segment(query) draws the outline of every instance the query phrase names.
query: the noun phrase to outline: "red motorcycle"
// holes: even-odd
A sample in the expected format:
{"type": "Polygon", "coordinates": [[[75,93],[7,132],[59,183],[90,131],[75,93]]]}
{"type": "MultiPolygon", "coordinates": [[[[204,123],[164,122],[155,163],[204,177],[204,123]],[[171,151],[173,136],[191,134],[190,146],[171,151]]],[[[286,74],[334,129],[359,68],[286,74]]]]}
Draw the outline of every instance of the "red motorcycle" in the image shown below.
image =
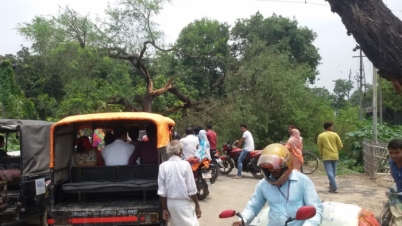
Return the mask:
{"type": "MultiPolygon", "coordinates": [[[[222,148],[222,152],[227,155],[221,155],[220,158],[222,161],[220,171],[220,173],[224,174],[228,174],[232,171],[234,167],[238,168],[238,160],[240,156],[242,149],[235,146],[235,142],[232,146],[228,141],[222,148]]],[[[256,150],[250,152],[243,161],[243,165],[242,172],[250,172],[255,178],[259,179],[263,178],[259,167],[257,164],[262,151],[260,150],[256,150]]]]}
{"type": "MultiPolygon", "coordinates": [[[[215,177],[217,169],[217,168],[213,163],[209,163],[209,168],[207,168],[202,164],[194,171],[193,169],[193,172],[197,188],[197,196],[198,200],[203,200],[210,194],[208,186],[215,183],[216,177],[215,177]]],[[[200,160],[197,158],[191,158],[187,160],[190,164],[194,164],[198,162],[200,160]]]]}

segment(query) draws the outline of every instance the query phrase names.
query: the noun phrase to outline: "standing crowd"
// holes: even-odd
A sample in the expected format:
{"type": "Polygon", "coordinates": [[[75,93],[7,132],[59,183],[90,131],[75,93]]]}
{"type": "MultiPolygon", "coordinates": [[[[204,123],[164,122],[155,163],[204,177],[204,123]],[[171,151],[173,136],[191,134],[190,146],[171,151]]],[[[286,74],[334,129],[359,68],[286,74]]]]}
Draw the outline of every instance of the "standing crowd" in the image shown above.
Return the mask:
{"type": "MultiPolygon", "coordinates": [[[[312,181],[308,177],[301,173],[303,162],[303,140],[298,129],[292,125],[288,127],[290,137],[285,144],[272,144],[263,149],[258,160],[258,165],[264,178],[257,185],[255,190],[242,214],[244,222],[249,224],[267,203],[270,208],[268,216],[270,225],[283,225],[289,216],[294,216],[299,207],[309,205],[315,207],[317,212],[315,216],[305,221],[294,222],[294,225],[319,225],[322,219],[323,206],[312,181]]],[[[197,218],[201,217],[201,212],[196,195],[195,183],[190,164],[187,160],[194,158],[211,160],[211,156],[215,156],[217,139],[216,133],[212,129],[212,125],[207,125],[205,130],[190,126],[185,129],[186,136],[178,140],[172,141],[168,146],[168,152],[173,156],[166,162],[161,164],[160,169],[158,194],[162,197],[164,210],[163,215],[164,219],[170,221],[171,225],[199,225],[197,218]],[[192,200],[196,209],[190,208],[192,200]]],[[[329,192],[337,193],[336,174],[336,169],[339,156],[339,151],[342,147],[341,139],[333,130],[333,124],[327,121],[324,125],[325,131],[317,137],[318,154],[322,157],[329,181],[329,192]]],[[[236,146],[242,149],[237,163],[238,173],[233,179],[242,179],[242,163],[249,153],[255,149],[253,136],[245,124],[240,124],[242,135],[240,139],[236,141],[236,146]]],[[[242,221],[236,221],[232,225],[242,225],[242,221]]]]}
{"type": "MultiPolygon", "coordinates": [[[[260,169],[264,179],[258,182],[254,192],[242,213],[243,219],[232,223],[236,226],[240,226],[243,222],[249,224],[259,213],[267,203],[269,209],[268,217],[270,225],[283,225],[290,217],[294,217],[298,209],[303,206],[315,206],[316,214],[312,218],[302,221],[296,221],[291,225],[320,225],[322,220],[323,206],[311,179],[302,173],[303,161],[303,139],[298,129],[294,125],[288,126],[289,137],[286,143],[282,144],[277,143],[269,145],[262,150],[257,164],[260,169]]],[[[204,130],[197,126],[189,126],[185,128],[185,135],[182,139],[176,131],[172,133],[173,139],[167,146],[167,153],[170,158],[159,165],[158,186],[157,193],[161,198],[164,220],[169,221],[171,226],[178,226],[182,225],[197,226],[202,213],[197,197],[197,187],[195,181],[195,172],[198,167],[203,165],[207,166],[212,159],[217,157],[217,135],[209,123],[204,130]]],[[[112,134],[106,132],[104,140],[106,144],[101,153],[92,145],[88,137],[82,136],[76,141],[76,151],[73,155],[74,164],[78,166],[143,164],[157,164],[156,147],[156,127],[151,124],[146,127],[146,141],[138,141],[139,129],[133,127],[128,130],[124,127],[115,128],[112,134]],[[131,139],[128,141],[127,133],[131,139]]],[[[333,122],[324,122],[324,131],[317,138],[318,153],[322,159],[329,183],[329,192],[338,193],[336,174],[340,151],[343,145],[339,135],[333,131],[333,122]]],[[[392,175],[396,183],[398,192],[402,192],[402,139],[394,139],[387,144],[390,155],[389,163],[392,175]]],[[[240,124],[242,135],[240,139],[236,141],[236,146],[242,150],[237,163],[238,172],[233,179],[242,179],[242,173],[243,161],[255,148],[253,136],[245,124],[240,124]]],[[[3,143],[0,136],[0,148],[3,143]]]]}

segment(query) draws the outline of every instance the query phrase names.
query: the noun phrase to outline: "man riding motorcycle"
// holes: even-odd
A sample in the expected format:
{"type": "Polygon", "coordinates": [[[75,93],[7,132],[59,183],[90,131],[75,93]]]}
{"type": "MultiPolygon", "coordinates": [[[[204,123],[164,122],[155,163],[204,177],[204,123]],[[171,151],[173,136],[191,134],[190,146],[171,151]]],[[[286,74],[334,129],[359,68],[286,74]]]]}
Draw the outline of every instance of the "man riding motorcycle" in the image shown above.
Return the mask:
{"type": "MultiPolygon", "coordinates": [[[[270,209],[268,215],[269,221],[268,226],[276,226],[285,225],[286,220],[290,217],[294,218],[297,210],[301,207],[309,205],[316,207],[316,215],[311,219],[304,221],[296,221],[292,225],[304,225],[315,226],[320,224],[322,220],[323,206],[312,181],[308,177],[301,173],[293,170],[290,154],[287,148],[281,144],[271,144],[264,148],[258,161],[258,164],[264,177],[256,186],[255,192],[250,199],[246,207],[241,214],[246,224],[249,224],[260,211],[267,202],[270,209]]],[[[232,226],[242,226],[242,221],[235,221],[232,226]]]]}

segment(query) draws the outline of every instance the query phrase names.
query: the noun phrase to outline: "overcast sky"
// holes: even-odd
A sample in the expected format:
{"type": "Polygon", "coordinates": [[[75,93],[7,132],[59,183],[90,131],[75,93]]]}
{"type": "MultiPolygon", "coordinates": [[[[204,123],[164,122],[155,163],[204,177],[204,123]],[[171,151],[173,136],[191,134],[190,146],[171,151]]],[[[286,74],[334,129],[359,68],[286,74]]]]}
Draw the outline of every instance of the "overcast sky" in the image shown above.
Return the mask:
{"type": "MultiPolygon", "coordinates": [[[[314,43],[322,57],[321,64],[318,68],[320,74],[314,86],[324,87],[332,92],[334,84],[333,80],[341,78],[348,79],[350,69],[352,73],[352,79],[357,75],[359,67],[359,60],[351,56],[357,56],[358,52],[351,51],[356,45],[354,38],[346,35],[346,30],[339,16],[331,12],[328,3],[323,0],[308,0],[306,5],[303,0],[188,0],[172,0],[171,4],[166,5],[161,14],[156,19],[164,33],[166,42],[174,42],[182,28],[195,20],[206,17],[233,25],[237,18],[247,18],[259,11],[266,17],[276,14],[291,18],[295,17],[301,26],[305,26],[316,32],[318,36],[314,43]]],[[[30,47],[30,43],[16,33],[15,27],[18,23],[29,22],[37,15],[57,15],[58,7],[67,5],[83,14],[102,15],[108,1],[104,0],[0,0],[4,3],[0,6],[0,54],[14,54],[21,49],[21,44],[30,47]]],[[[399,19],[402,14],[402,0],[383,0],[399,19]]],[[[372,67],[367,58],[363,60],[367,82],[372,83],[372,67]]]]}

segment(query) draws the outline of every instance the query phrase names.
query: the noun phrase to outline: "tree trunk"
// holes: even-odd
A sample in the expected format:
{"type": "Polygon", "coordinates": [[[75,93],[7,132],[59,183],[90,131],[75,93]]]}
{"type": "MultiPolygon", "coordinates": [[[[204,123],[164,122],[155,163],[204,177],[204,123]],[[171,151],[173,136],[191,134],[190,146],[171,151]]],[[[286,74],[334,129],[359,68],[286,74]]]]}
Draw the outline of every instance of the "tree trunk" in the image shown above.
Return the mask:
{"type": "Polygon", "coordinates": [[[143,97],[141,105],[142,107],[142,111],[145,112],[152,112],[152,103],[153,97],[151,95],[147,94],[146,94],[144,98],[143,97]]]}
{"type": "Polygon", "coordinates": [[[349,36],[351,33],[367,57],[379,71],[380,76],[391,81],[397,91],[402,95],[402,21],[393,14],[385,5],[382,0],[327,0],[331,7],[331,11],[336,13],[341,17],[342,21],[347,29],[349,36]]]}

